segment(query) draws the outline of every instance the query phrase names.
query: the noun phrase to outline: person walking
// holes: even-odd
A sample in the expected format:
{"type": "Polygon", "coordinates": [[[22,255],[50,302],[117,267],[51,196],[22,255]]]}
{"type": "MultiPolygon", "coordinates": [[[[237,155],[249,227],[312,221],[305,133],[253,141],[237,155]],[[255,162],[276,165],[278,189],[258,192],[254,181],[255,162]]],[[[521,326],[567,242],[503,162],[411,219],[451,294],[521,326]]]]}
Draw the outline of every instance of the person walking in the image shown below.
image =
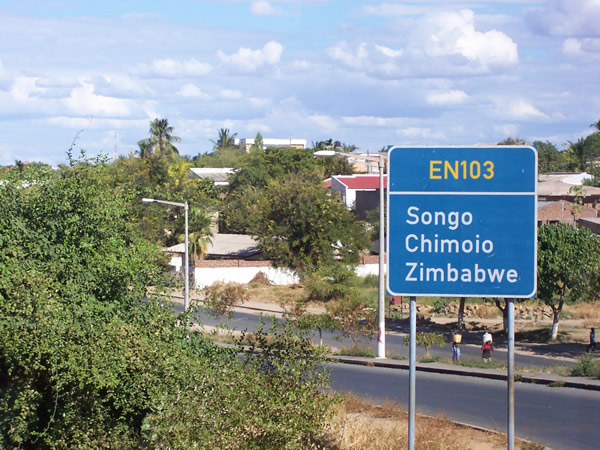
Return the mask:
{"type": "Polygon", "coordinates": [[[491,361],[491,353],[493,350],[492,340],[486,340],[482,346],[482,359],[484,363],[490,363],[491,361]]]}
{"type": "Polygon", "coordinates": [[[591,328],[590,330],[589,337],[589,344],[586,349],[586,352],[595,351],[596,347],[595,334],[595,328],[591,328]]]}
{"type": "Polygon", "coordinates": [[[461,352],[459,346],[457,342],[453,342],[452,345],[452,361],[455,362],[460,361],[461,357],[461,352]]]}

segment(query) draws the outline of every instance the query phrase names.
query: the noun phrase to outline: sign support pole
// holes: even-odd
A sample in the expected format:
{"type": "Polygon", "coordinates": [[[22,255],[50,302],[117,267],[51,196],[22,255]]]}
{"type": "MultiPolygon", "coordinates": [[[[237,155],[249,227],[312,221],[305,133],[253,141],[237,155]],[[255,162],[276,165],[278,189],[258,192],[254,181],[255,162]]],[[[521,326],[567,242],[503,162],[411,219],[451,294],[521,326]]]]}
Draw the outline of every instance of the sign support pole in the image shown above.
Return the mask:
{"type": "Polygon", "coordinates": [[[507,446],[508,450],[514,450],[514,439],[515,435],[514,422],[514,363],[515,341],[514,336],[515,332],[514,327],[514,298],[507,298],[506,301],[508,325],[508,340],[507,385],[507,392],[508,396],[507,401],[507,414],[507,446]]]}
{"type": "Polygon", "coordinates": [[[408,446],[409,450],[414,450],[415,446],[415,431],[416,389],[416,296],[410,296],[410,331],[409,354],[409,439],[408,446]]]}

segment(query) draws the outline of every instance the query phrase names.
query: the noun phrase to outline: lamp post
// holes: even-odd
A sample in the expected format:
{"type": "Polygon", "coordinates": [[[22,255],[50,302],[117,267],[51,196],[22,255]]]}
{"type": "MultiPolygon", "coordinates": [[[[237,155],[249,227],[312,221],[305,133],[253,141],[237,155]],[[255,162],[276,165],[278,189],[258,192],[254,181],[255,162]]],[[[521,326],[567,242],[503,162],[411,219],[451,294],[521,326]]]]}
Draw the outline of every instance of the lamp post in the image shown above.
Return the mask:
{"type": "Polygon", "coordinates": [[[189,304],[189,242],[188,219],[188,203],[186,202],[182,203],[156,199],[148,198],[142,198],[142,203],[159,203],[179,207],[183,207],[185,212],[185,251],[184,274],[184,311],[187,311],[189,304]]]}
{"type": "Polygon", "coordinates": [[[378,290],[378,316],[377,359],[385,358],[385,261],[385,247],[384,243],[385,239],[385,228],[384,224],[385,220],[384,185],[384,173],[385,161],[384,154],[380,153],[376,156],[345,153],[331,150],[321,150],[313,153],[315,157],[327,157],[338,156],[348,158],[362,159],[366,161],[377,161],[379,173],[379,267],[378,290]]]}

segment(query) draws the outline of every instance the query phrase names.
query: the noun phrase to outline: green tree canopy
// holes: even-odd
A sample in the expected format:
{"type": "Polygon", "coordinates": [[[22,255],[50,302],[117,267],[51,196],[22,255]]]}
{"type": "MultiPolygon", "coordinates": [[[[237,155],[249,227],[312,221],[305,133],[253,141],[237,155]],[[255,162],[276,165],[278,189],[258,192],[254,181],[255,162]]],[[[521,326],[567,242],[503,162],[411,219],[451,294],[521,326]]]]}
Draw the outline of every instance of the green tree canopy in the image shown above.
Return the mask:
{"type": "Polygon", "coordinates": [[[361,251],[368,246],[367,234],[363,223],[357,222],[351,213],[330,192],[322,187],[320,175],[301,173],[272,179],[261,189],[252,186],[244,190],[240,195],[235,214],[230,214],[229,218],[246,224],[250,233],[257,237],[263,250],[277,265],[296,269],[301,274],[309,273],[324,265],[336,262],[358,263],[361,251]]]}
{"type": "Polygon", "coordinates": [[[543,225],[538,232],[538,297],[553,309],[552,339],[557,339],[560,314],[565,303],[595,299],[599,288],[600,260],[600,238],[589,230],[560,223],[562,224],[543,225]]]}

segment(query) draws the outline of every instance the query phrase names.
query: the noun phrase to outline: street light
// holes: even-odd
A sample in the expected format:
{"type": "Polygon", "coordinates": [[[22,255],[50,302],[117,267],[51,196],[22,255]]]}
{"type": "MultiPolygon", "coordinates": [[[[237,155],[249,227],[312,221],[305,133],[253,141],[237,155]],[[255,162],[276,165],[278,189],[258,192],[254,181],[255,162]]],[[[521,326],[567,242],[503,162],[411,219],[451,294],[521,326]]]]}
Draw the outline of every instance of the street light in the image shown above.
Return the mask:
{"type": "Polygon", "coordinates": [[[338,152],[331,150],[321,150],[313,153],[314,157],[327,157],[338,156],[346,158],[351,158],[362,159],[366,161],[377,161],[379,172],[379,263],[378,296],[378,333],[377,358],[385,358],[385,285],[384,281],[385,271],[384,239],[385,235],[384,219],[384,174],[385,158],[382,152],[378,156],[338,152]]]}
{"type": "Polygon", "coordinates": [[[188,220],[188,202],[181,203],[155,199],[149,198],[142,198],[142,203],[158,203],[170,205],[172,206],[183,207],[185,212],[185,252],[184,275],[185,278],[184,283],[184,311],[187,311],[189,304],[189,243],[188,220]]]}

